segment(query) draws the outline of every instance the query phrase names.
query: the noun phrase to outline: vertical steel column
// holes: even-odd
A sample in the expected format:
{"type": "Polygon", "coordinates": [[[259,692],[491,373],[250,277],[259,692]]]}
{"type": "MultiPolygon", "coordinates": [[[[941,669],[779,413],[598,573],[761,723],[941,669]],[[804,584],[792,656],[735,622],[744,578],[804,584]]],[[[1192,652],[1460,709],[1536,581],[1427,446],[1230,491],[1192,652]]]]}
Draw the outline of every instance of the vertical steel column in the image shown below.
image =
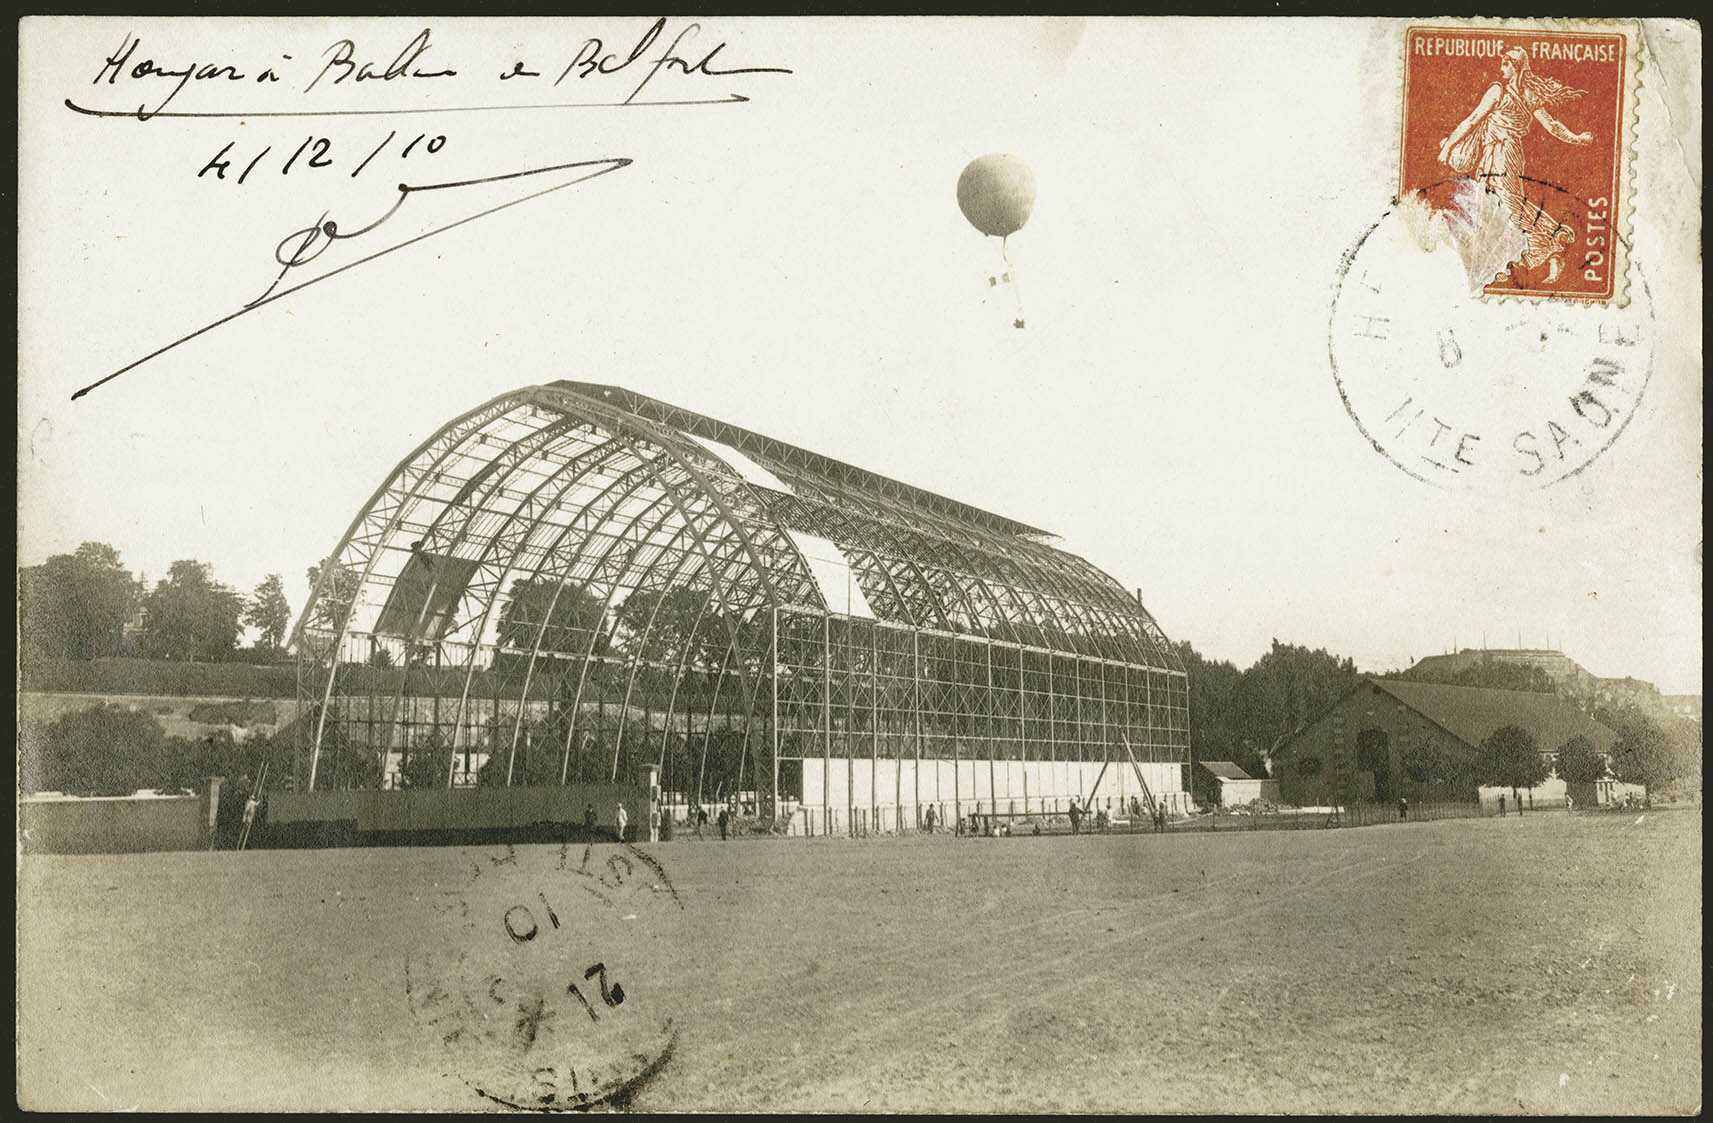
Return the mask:
{"type": "MultiPolygon", "coordinates": [[[[779,732],[778,687],[779,654],[778,631],[778,608],[776,604],[770,608],[772,625],[771,648],[771,670],[769,675],[771,686],[771,716],[770,721],[772,753],[772,767],[774,816],[777,820],[778,794],[779,732]]],[[[698,786],[698,802],[700,798],[700,780],[698,786]]],[[[799,776],[801,784],[801,770],[799,776]]]]}
{"type": "MultiPolygon", "coordinates": [[[[367,718],[367,745],[370,751],[374,751],[375,738],[374,733],[374,715],[375,701],[374,678],[369,675],[367,718]]],[[[384,789],[386,775],[387,752],[383,746],[380,760],[381,784],[384,789]]]]}
{"type": "Polygon", "coordinates": [[[1079,802],[1085,798],[1083,787],[1084,782],[1082,765],[1085,754],[1085,742],[1083,717],[1084,703],[1084,677],[1082,673],[1082,657],[1079,653],[1075,658],[1074,672],[1075,676],[1075,722],[1077,750],[1077,786],[1079,802]]]}
{"type": "MultiPolygon", "coordinates": [[[[1056,727],[1056,676],[1053,663],[1053,652],[1049,649],[1047,657],[1048,695],[1047,717],[1049,736],[1049,774],[1052,778],[1049,786],[1056,793],[1058,789],[1056,783],[1057,778],[1056,727]]],[[[1055,793],[1054,810],[1057,810],[1057,797],[1055,793]]]]}
{"type": "Polygon", "coordinates": [[[1143,673],[1144,679],[1148,742],[1149,754],[1148,758],[1150,762],[1156,761],[1157,743],[1152,695],[1152,669],[1145,669],[1143,673]]]}
{"type": "Polygon", "coordinates": [[[1191,734],[1190,717],[1190,708],[1189,679],[1186,671],[1185,678],[1184,727],[1184,754],[1183,758],[1186,762],[1184,774],[1182,778],[1184,790],[1193,793],[1194,746],[1191,734]]]}
{"type": "Polygon", "coordinates": [[[921,793],[920,772],[922,757],[922,717],[920,679],[919,631],[912,629],[912,696],[914,759],[913,792],[914,804],[913,816],[917,830],[921,827],[920,797],[921,793]]]}
{"type": "Polygon", "coordinates": [[[956,722],[958,705],[956,700],[962,692],[960,679],[962,662],[958,654],[957,640],[951,640],[953,682],[953,707],[954,729],[952,738],[954,751],[954,813],[960,828],[963,821],[961,813],[961,742],[956,729],[956,722]]]}
{"type": "Polygon", "coordinates": [[[871,687],[871,820],[878,830],[878,754],[880,734],[879,729],[879,703],[878,644],[879,624],[871,622],[869,626],[871,633],[871,665],[870,669],[871,687]]]}
{"type": "Polygon", "coordinates": [[[999,740],[996,734],[997,717],[993,683],[993,642],[990,637],[986,644],[986,664],[987,688],[984,697],[988,731],[990,786],[990,830],[992,821],[991,816],[997,814],[996,760],[999,749],[999,740]]]}
{"type": "Polygon", "coordinates": [[[1109,764],[1109,756],[1111,732],[1108,718],[1106,680],[1107,664],[1103,658],[1099,663],[1101,693],[1100,698],[1100,714],[1102,761],[1102,775],[1109,764]]]}
{"type": "Polygon", "coordinates": [[[1022,766],[1021,773],[1023,777],[1025,814],[1029,813],[1028,776],[1028,747],[1026,714],[1027,706],[1025,650],[1019,646],[1017,653],[1018,685],[1018,737],[1022,766]]]}
{"type": "Polygon", "coordinates": [[[847,704],[846,728],[844,739],[844,756],[847,766],[847,832],[853,836],[856,834],[856,808],[854,800],[854,703],[855,675],[852,638],[853,620],[847,616],[844,621],[844,638],[842,646],[842,672],[844,676],[847,704]]]}
{"type": "Polygon", "coordinates": [[[825,833],[830,835],[832,831],[830,792],[831,700],[832,679],[830,637],[830,615],[823,614],[823,804],[825,833]]]}

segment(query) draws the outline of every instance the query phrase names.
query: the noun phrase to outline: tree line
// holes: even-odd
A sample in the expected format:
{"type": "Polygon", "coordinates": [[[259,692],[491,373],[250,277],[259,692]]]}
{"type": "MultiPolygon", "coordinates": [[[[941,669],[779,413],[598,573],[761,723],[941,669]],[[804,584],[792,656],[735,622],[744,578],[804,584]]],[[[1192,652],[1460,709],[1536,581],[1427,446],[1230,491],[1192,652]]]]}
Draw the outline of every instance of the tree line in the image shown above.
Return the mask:
{"type": "Polygon", "coordinates": [[[255,629],[258,639],[250,654],[273,658],[281,651],[291,620],[291,607],[280,574],[270,574],[247,595],[217,580],[209,563],[189,559],[176,561],[152,588],[125,567],[117,550],[106,543],[84,542],[72,553],[51,556],[43,564],[19,570],[19,636],[23,654],[82,661],[124,655],[183,662],[220,662],[236,657],[245,628],[255,629]]]}
{"type": "MultiPolygon", "coordinates": [[[[20,571],[20,635],[24,651],[78,661],[128,653],[175,662],[231,660],[245,627],[257,630],[257,654],[277,655],[290,627],[291,609],[280,574],[271,574],[247,595],[217,581],[208,562],[178,560],[152,589],[126,569],[115,547],[88,541],[73,552],[20,571]]],[[[641,665],[676,663],[686,674],[685,688],[710,692],[733,658],[729,623],[702,589],[686,587],[634,591],[616,606],[582,585],[533,578],[515,582],[498,612],[494,672],[518,672],[532,651],[571,657],[635,654],[641,665]]],[[[1187,640],[1172,645],[1189,674],[1189,725],[1196,760],[1230,760],[1254,776],[1267,775],[1267,760],[1282,741],[1349,691],[1362,677],[1351,658],[1273,639],[1267,652],[1248,668],[1202,656],[1187,640]]],[[[1695,723],[1662,721],[1632,703],[1602,703],[1560,691],[1540,667],[1492,662],[1437,677],[1429,670],[1411,670],[1400,678],[1559,694],[1620,734],[1610,765],[1617,778],[1647,785],[1699,771],[1700,736],[1695,723]]],[[[339,566],[330,571],[310,625],[331,632],[342,622],[356,593],[357,573],[339,566]]],[[[1522,752],[1495,748],[1480,766],[1480,783],[1532,788],[1522,752]]],[[[402,648],[417,667],[432,665],[436,645],[430,634],[402,648]]],[[[365,662],[388,668],[399,658],[378,643],[365,662]]],[[[307,570],[310,589],[320,580],[326,561],[307,570]]],[[[1549,760],[1554,747],[1535,746],[1534,761],[1549,760]]]]}

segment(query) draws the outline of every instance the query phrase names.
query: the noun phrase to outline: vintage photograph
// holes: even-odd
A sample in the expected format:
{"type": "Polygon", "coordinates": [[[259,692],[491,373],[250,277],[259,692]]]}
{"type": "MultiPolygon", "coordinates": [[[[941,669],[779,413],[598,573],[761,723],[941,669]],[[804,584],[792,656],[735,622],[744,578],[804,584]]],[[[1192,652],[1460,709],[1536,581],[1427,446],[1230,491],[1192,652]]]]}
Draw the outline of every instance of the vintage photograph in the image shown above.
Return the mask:
{"type": "Polygon", "coordinates": [[[763,18],[579,15],[548,18],[27,16],[18,25],[16,1104],[31,1111],[1698,1115],[1702,1075],[1702,27],[1662,18],[763,18]]]}

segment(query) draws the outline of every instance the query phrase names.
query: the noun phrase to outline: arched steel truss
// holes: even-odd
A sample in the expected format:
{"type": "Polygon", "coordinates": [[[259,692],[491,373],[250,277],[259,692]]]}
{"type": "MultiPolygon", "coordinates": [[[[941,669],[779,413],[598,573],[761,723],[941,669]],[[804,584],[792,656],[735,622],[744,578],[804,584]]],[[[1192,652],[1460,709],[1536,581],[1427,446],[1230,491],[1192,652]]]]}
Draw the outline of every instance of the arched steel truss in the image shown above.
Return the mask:
{"type": "Polygon", "coordinates": [[[1111,757],[1115,743],[1155,763],[1187,759],[1187,678],[1171,646],[1140,602],[1094,566],[1049,544],[1047,533],[763,436],[614,387],[562,382],[508,392],[455,419],[409,454],[364,505],[322,570],[293,636],[303,687],[301,784],[314,788],[380,783],[535,783],[614,778],[626,764],[654,763],[678,790],[711,790],[710,758],[721,787],[753,789],[771,807],[782,763],[817,756],[1087,760],[1111,757]]]}

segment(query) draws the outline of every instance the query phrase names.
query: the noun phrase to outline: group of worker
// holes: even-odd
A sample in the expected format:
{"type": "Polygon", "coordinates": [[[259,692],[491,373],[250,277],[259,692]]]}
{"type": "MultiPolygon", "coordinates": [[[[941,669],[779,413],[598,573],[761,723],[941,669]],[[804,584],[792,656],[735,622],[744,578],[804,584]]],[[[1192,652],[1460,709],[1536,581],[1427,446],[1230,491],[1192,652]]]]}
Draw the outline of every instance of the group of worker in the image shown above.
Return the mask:
{"type": "MultiPolygon", "coordinates": [[[[954,831],[960,835],[1007,835],[1013,832],[1008,822],[1003,821],[1001,816],[975,811],[966,817],[961,816],[956,820],[954,831]]],[[[1067,812],[1074,835],[1082,833],[1082,822],[1090,813],[1088,809],[1073,799],[1067,812]]],[[[1156,833],[1165,833],[1168,828],[1168,815],[1164,805],[1155,801],[1150,812],[1152,827],[1156,833]]],[[[1110,829],[1114,820],[1106,808],[1098,808],[1093,811],[1092,826],[1095,831],[1104,832],[1110,829]]],[[[929,805],[923,815],[923,830],[933,834],[942,824],[936,806],[929,805]]],[[[1140,799],[1132,796],[1128,806],[1133,820],[1141,820],[1144,812],[1140,799]]],[[[1033,824],[1031,833],[1041,835],[1040,820],[1045,813],[1026,816],[1033,824]]]]}
{"type": "MultiPolygon", "coordinates": [[[[1157,833],[1166,833],[1168,818],[1164,805],[1154,800],[1150,814],[1152,828],[1157,833]]],[[[1079,805],[1073,798],[1068,812],[1073,834],[1080,834],[1082,821],[1089,813],[1087,808],[1079,805]]],[[[1095,809],[1092,822],[1094,831],[1103,833],[1110,829],[1113,821],[1109,812],[1104,807],[1095,809]]],[[[1132,796],[1129,802],[1129,809],[1132,821],[1141,819],[1144,813],[1140,798],[1132,796]]]]}
{"type": "MultiPolygon", "coordinates": [[[[647,842],[656,843],[671,839],[672,821],[670,814],[664,813],[659,804],[650,804],[647,842]]],[[[629,814],[623,801],[616,802],[613,819],[615,836],[620,841],[631,841],[627,833],[629,828],[629,814]]],[[[732,807],[722,805],[715,820],[722,841],[727,840],[736,817],[732,807]]],[[[687,819],[697,838],[702,838],[704,829],[711,820],[706,807],[699,804],[687,819]]],[[[584,813],[583,825],[586,832],[594,835],[599,829],[594,803],[588,803],[584,813]]]]}

